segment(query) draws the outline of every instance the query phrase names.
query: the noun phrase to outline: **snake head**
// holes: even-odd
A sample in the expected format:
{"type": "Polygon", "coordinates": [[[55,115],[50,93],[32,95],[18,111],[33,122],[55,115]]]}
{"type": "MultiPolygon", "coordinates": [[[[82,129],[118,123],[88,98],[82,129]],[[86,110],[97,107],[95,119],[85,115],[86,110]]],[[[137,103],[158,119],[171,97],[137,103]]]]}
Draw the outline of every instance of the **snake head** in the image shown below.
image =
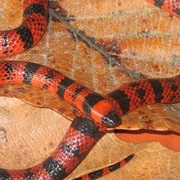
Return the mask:
{"type": "Polygon", "coordinates": [[[109,113],[102,117],[102,122],[106,127],[111,128],[116,127],[122,123],[122,121],[120,117],[116,111],[114,110],[112,111],[109,112],[109,113]]]}

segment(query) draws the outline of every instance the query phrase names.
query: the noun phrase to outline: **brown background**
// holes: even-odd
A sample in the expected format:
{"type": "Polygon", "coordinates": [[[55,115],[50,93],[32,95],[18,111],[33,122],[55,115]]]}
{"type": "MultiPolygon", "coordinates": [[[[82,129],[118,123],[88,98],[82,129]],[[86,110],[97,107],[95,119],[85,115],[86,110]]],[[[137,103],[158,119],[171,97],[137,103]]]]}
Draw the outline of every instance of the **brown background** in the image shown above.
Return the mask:
{"type": "MultiPolygon", "coordinates": [[[[65,26],[58,22],[54,22],[50,15],[49,25],[45,35],[38,45],[24,53],[7,59],[21,60],[35,62],[54,68],[103,95],[107,94],[121,85],[127,82],[131,82],[133,79],[127,75],[128,70],[142,73],[145,78],[156,77],[166,77],[175,75],[180,73],[180,21],[176,18],[169,17],[169,14],[153,6],[145,1],[135,0],[118,1],[104,0],[97,1],[95,0],[60,1],[57,2],[67,11],[68,16],[73,15],[75,20],[71,22],[72,26],[84,31],[88,35],[94,37],[99,47],[103,47],[112,55],[116,56],[115,61],[108,62],[100,53],[89,47],[84,43],[73,37],[71,33],[67,31],[65,26]],[[120,68],[120,64],[125,66],[124,73],[120,68]],[[113,67],[109,64],[113,63],[113,67]]],[[[144,179],[180,179],[180,147],[179,143],[180,137],[180,109],[179,105],[154,105],[141,108],[123,117],[123,123],[118,129],[129,129],[129,131],[119,131],[121,140],[111,131],[101,139],[82,163],[67,179],[71,179],[85,173],[105,166],[118,160],[123,158],[132,153],[136,154],[135,158],[127,165],[118,171],[102,178],[103,180],[120,179],[135,179],[139,180],[144,179]],[[137,131],[132,133],[130,130],[137,130],[140,129],[148,129],[153,130],[154,136],[148,130],[145,134],[141,134],[137,131]],[[169,130],[171,133],[156,132],[157,130],[164,131],[169,130]]],[[[67,119],[72,120],[75,114],[74,110],[58,99],[44,91],[40,91],[35,88],[16,86],[7,86],[1,89],[1,95],[15,96],[36,106],[49,107],[55,111],[45,108],[40,108],[34,107],[20,100],[14,98],[0,97],[0,147],[1,151],[0,156],[0,166],[4,168],[26,168],[37,164],[44,160],[55,149],[70,123],[67,119]]],[[[21,23],[22,9],[22,0],[1,0],[0,19],[0,30],[12,29],[21,23]]]]}

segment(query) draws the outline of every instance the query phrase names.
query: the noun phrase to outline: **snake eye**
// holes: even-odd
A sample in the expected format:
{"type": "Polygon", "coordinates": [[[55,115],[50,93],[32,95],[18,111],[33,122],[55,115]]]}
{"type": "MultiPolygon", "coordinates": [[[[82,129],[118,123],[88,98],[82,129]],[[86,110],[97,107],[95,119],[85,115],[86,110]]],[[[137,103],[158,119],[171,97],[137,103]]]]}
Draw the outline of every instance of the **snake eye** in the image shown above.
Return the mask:
{"type": "Polygon", "coordinates": [[[102,122],[105,126],[110,128],[111,127],[116,127],[122,123],[121,119],[117,112],[114,110],[115,111],[111,111],[106,115],[102,117],[102,122]]]}

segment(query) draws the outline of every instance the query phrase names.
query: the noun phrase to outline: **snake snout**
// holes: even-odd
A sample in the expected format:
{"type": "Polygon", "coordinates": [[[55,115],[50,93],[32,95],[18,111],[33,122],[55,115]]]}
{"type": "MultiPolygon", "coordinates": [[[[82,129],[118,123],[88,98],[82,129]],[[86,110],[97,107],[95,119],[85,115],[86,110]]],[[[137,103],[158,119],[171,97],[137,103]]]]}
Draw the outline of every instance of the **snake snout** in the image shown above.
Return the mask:
{"type": "Polygon", "coordinates": [[[112,111],[111,111],[106,115],[102,117],[102,121],[105,126],[111,128],[112,127],[116,127],[122,123],[122,121],[120,117],[116,111],[114,110],[112,111]]]}

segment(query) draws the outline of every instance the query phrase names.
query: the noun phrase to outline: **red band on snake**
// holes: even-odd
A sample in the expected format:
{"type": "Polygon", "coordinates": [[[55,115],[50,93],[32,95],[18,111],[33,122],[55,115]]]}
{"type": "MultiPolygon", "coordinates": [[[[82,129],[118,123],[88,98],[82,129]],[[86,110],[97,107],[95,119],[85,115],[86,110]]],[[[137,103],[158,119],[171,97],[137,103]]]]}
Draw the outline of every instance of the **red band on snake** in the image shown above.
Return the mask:
{"type": "MultiPolygon", "coordinates": [[[[81,85],[71,79],[56,71],[47,67],[38,64],[16,61],[0,62],[0,84],[29,84],[43,89],[47,89],[52,93],[64,98],[64,100],[77,108],[81,113],[73,121],[70,127],[62,141],[55,151],[50,157],[40,164],[32,168],[21,170],[10,170],[0,169],[0,179],[5,180],[33,179],[37,180],[42,179],[52,179],[56,180],[63,179],[76,168],[99,138],[104,134],[107,127],[114,127],[121,123],[120,115],[121,116],[137,108],[147,104],[160,103],[175,103],[180,102],[180,75],[171,78],[147,80],[142,80],[125,85],[119,89],[111,93],[104,98],[100,95],[81,85]]],[[[18,54],[28,49],[37,43],[41,38],[46,30],[47,22],[47,0],[24,0],[24,5],[23,22],[18,28],[8,31],[0,32],[0,56],[3,57],[18,54]]],[[[149,1],[163,9],[170,9],[171,14],[179,17],[179,3],[174,4],[174,1],[169,1],[155,0],[157,1],[149,1]]],[[[131,157],[124,160],[124,164],[130,160],[133,156],[129,156],[131,157]]],[[[94,179],[89,174],[88,179],[94,179]]],[[[100,175],[106,174],[102,172],[100,175]]]]}
{"type": "Polygon", "coordinates": [[[166,11],[173,16],[178,17],[176,18],[180,18],[180,1],[178,0],[145,0],[151,3],[165,11],[166,11]]]}

